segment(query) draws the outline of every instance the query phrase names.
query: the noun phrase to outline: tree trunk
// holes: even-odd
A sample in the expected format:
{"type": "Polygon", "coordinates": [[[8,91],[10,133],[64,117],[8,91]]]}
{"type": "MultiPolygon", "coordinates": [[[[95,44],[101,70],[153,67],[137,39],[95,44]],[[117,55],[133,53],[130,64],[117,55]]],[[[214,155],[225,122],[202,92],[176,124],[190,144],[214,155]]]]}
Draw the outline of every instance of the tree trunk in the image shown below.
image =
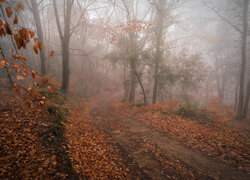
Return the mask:
{"type": "MultiPolygon", "coordinates": [[[[153,95],[152,104],[155,104],[157,100],[158,85],[159,77],[158,78],[159,65],[161,58],[162,54],[161,49],[161,45],[163,29],[163,15],[158,8],[156,16],[156,23],[157,21],[156,27],[157,25],[156,34],[156,54],[155,63],[154,76],[154,80],[153,95]]],[[[166,0],[159,0],[159,7],[162,8],[163,8],[166,2],[164,1],[166,0]]]]}
{"type": "MultiPolygon", "coordinates": [[[[134,63],[131,63],[131,74],[130,89],[129,98],[129,102],[134,103],[135,101],[135,97],[136,83],[136,78],[134,70],[135,69],[134,65],[135,67],[134,63]]],[[[135,60],[134,58],[133,60],[135,60]]]]}
{"type": "Polygon", "coordinates": [[[245,78],[246,60],[246,49],[247,35],[247,31],[248,27],[247,20],[248,8],[249,0],[244,0],[243,9],[243,29],[241,37],[242,38],[241,43],[242,43],[241,48],[241,62],[240,77],[240,81],[239,96],[238,100],[239,100],[237,111],[236,119],[242,119],[243,106],[244,102],[244,88],[245,78]]]}
{"type": "Polygon", "coordinates": [[[249,79],[247,88],[247,92],[245,101],[242,115],[242,118],[247,118],[247,114],[249,105],[250,95],[250,79],[249,79]]]}
{"type": "Polygon", "coordinates": [[[141,88],[143,95],[144,101],[144,105],[148,105],[147,104],[146,94],[141,80],[135,68],[134,71],[134,72],[137,79],[141,88]]]}
{"type": "Polygon", "coordinates": [[[69,85],[70,70],[69,63],[69,51],[70,33],[70,26],[71,16],[72,4],[71,0],[67,0],[66,7],[65,23],[64,30],[64,39],[62,47],[63,61],[63,78],[61,90],[65,92],[67,92],[69,85]]]}
{"type": "Polygon", "coordinates": [[[41,21],[38,8],[37,0],[33,0],[31,1],[32,9],[32,10],[34,17],[36,25],[37,32],[38,36],[39,42],[41,42],[42,46],[42,48],[40,52],[41,68],[41,75],[46,75],[46,66],[45,64],[46,58],[44,46],[44,37],[42,28],[41,21]]]}
{"type": "Polygon", "coordinates": [[[71,13],[72,7],[74,0],[66,0],[66,10],[64,18],[64,34],[62,33],[61,26],[59,18],[58,11],[56,3],[56,0],[53,0],[54,9],[56,20],[58,30],[60,38],[62,50],[62,60],[63,70],[62,75],[63,77],[61,90],[66,93],[67,93],[69,86],[70,69],[69,64],[69,52],[70,34],[70,29],[71,13]]]}

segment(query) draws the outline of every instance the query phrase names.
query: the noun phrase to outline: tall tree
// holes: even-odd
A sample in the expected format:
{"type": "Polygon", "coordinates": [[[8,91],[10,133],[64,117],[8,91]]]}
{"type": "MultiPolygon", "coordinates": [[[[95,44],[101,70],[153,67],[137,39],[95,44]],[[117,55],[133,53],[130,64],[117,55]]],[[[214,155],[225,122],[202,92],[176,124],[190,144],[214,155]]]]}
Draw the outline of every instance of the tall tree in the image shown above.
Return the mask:
{"type": "MultiPolygon", "coordinates": [[[[208,5],[205,0],[203,0],[204,4],[209,8],[219,17],[232,27],[234,29],[241,35],[241,62],[240,69],[239,86],[238,103],[236,119],[241,119],[244,117],[243,114],[244,99],[245,93],[244,95],[245,84],[245,80],[246,62],[246,48],[248,25],[248,14],[249,4],[249,0],[243,0],[242,7],[243,7],[242,16],[242,28],[239,28],[226,18],[220,14],[220,12],[213,7],[215,6],[208,5]]],[[[246,105],[249,103],[245,103],[246,105]]]]}
{"type": "MultiPolygon", "coordinates": [[[[244,89],[245,79],[246,61],[246,44],[247,40],[248,22],[248,10],[249,0],[244,0],[243,7],[243,28],[241,34],[241,63],[240,78],[240,82],[239,97],[239,101],[236,118],[239,119],[244,118],[245,115],[246,117],[246,111],[244,116],[243,110],[244,98],[244,89]]],[[[244,100],[248,101],[248,102],[245,102],[245,106],[248,108],[249,98],[244,100]]]]}
{"type": "Polygon", "coordinates": [[[64,34],[61,28],[61,25],[59,17],[57,5],[56,0],[53,0],[54,11],[56,19],[57,27],[60,39],[61,44],[63,71],[63,75],[61,90],[66,93],[67,93],[69,85],[70,72],[69,61],[69,51],[70,35],[70,31],[71,13],[72,9],[74,1],[75,0],[65,0],[64,3],[64,10],[66,9],[64,16],[64,34]]]}
{"type": "Polygon", "coordinates": [[[158,84],[159,79],[158,75],[159,71],[159,64],[161,60],[162,56],[161,48],[162,44],[162,38],[164,25],[163,27],[163,18],[164,14],[163,13],[166,2],[166,0],[158,0],[158,3],[156,17],[156,25],[155,29],[156,39],[156,51],[154,69],[154,80],[153,95],[152,104],[155,104],[157,100],[158,84]]]}
{"type": "MultiPolygon", "coordinates": [[[[41,20],[38,8],[38,5],[37,0],[31,0],[31,5],[30,10],[32,11],[35,21],[38,37],[39,41],[42,45],[42,48],[40,53],[41,67],[41,74],[44,75],[47,73],[46,70],[46,63],[45,65],[46,58],[44,46],[44,36],[42,28],[41,20]]],[[[27,5],[28,4],[27,0],[26,1],[27,5]]]]}

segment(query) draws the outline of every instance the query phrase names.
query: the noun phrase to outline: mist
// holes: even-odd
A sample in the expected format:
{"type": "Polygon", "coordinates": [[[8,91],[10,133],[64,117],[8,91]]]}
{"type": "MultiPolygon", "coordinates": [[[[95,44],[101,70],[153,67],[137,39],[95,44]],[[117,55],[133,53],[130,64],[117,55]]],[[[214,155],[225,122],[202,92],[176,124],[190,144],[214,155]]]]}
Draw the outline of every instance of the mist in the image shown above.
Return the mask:
{"type": "MultiPolygon", "coordinates": [[[[41,155],[47,163],[40,171],[34,165],[42,164],[35,160],[30,171],[13,158],[14,165],[3,165],[0,178],[33,178],[92,179],[248,179],[250,170],[249,161],[250,74],[249,27],[249,0],[132,0],[2,0],[0,4],[0,54],[1,58],[0,69],[1,105],[0,118],[9,117],[14,121],[24,118],[30,119],[30,125],[36,117],[47,120],[33,133],[44,142],[49,143],[51,138],[63,145],[59,149],[51,143],[48,144],[48,153],[53,157],[51,161],[41,155]],[[48,132],[48,137],[37,135],[55,123],[50,117],[59,118],[63,129],[57,129],[62,134],[48,132]],[[24,116],[14,115],[15,111],[5,110],[15,106],[21,108],[20,112],[26,112],[24,116]],[[65,140],[60,139],[61,135],[65,140]]],[[[4,131],[0,142],[10,144],[0,151],[7,152],[12,148],[7,131],[22,133],[17,129],[4,131]]],[[[11,121],[7,119],[0,124],[4,130],[11,121]]],[[[20,121],[20,129],[27,126],[20,121]]],[[[42,143],[37,149],[46,146],[42,143]]],[[[7,154],[0,153],[5,159],[7,154]]]]}

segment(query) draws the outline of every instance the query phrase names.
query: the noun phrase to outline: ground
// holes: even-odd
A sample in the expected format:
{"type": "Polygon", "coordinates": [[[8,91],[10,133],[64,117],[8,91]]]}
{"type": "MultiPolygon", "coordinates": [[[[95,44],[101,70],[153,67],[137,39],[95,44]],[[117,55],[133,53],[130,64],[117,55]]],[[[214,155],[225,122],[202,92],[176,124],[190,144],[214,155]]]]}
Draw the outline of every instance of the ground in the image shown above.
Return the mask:
{"type": "Polygon", "coordinates": [[[117,99],[115,93],[111,92],[87,100],[83,99],[68,103],[69,116],[67,116],[67,122],[61,122],[66,131],[62,131],[64,139],[57,138],[61,133],[49,133],[48,128],[56,125],[49,119],[50,115],[42,110],[26,110],[21,103],[16,103],[18,98],[6,91],[2,91],[6,101],[1,101],[1,134],[0,138],[1,148],[0,160],[1,168],[0,177],[13,179],[18,178],[34,179],[36,177],[54,179],[99,179],[246,179],[250,179],[249,156],[249,135],[244,131],[235,132],[224,127],[210,127],[210,125],[200,124],[178,116],[162,113],[157,109],[140,108],[121,104],[113,101],[117,99]],[[222,138],[221,132],[226,132],[222,138]],[[57,146],[52,142],[57,142],[57,146]]]}

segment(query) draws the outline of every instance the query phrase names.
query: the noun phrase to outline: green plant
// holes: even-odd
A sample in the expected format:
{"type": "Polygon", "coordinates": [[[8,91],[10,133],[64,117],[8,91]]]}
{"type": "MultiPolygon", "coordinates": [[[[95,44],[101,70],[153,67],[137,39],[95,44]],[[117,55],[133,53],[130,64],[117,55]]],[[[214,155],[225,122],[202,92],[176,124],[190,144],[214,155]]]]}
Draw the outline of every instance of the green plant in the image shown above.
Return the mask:
{"type": "Polygon", "coordinates": [[[188,102],[182,105],[181,105],[177,112],[177,114],[183,116],[183,117],[187,117],[193,119],[200,120],[204,122],[208,122],[212,123],[214,121],[213,118],[214,112],[211,111],[206,108],[201,108],[194,104],[188,102]]]}

